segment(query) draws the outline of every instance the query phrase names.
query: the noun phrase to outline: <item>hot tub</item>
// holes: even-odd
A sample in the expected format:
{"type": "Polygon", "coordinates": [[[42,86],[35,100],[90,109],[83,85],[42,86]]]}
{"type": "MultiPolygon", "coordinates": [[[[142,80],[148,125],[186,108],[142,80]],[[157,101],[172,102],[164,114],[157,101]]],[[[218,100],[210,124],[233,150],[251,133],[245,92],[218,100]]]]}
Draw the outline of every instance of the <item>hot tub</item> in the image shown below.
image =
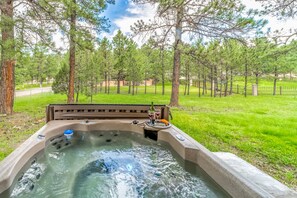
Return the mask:
{"type": "MultiPolygon", "coordinates": [[[[148,106],[143,105],[135,106],[117,105],[113,106],[99,105],[50,105],[47,109],[47,124],[34,134],[10,155],[0,163],[0,197],[97,197],[202,197],[297,197],[295,192],[231,153],[212,153],[173,125],[165,128],[152,127],[146,124],[146,120],[148,106]],[[74,130],[74,137],[70,141],[63,135],[64,131],[69,129],[74,130]]],[[[161,109],[161,118],[168,119],[169,109],[165,106],[156,106],[161,109]]]]}

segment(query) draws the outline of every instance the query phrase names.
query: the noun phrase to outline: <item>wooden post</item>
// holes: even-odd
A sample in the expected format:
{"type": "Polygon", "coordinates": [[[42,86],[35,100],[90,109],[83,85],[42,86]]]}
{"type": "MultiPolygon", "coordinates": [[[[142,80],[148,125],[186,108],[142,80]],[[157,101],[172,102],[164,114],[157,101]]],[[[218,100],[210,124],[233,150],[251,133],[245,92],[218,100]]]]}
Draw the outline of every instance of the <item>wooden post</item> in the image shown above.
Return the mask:
{"type": "Polygon", "coordinates": [[[258,96],[258,88],[257,84],[253,84],[252,87],[252,95],[254,96],[258,96]]]}
{"type": "Polygon", "coordinates": [[[201,96],[200,89],[200,81],[198,81],[198,96],[200,97],[201,96]]]}
{"type": "Polygon", "coordinates": [[[237,83],[237,94],[239,94],[239,85],[237,83]]]}
{"type": "Polygon", "coordinates": [[[282,95],[282,86],[280,86],[280,95],[282,95]]]}

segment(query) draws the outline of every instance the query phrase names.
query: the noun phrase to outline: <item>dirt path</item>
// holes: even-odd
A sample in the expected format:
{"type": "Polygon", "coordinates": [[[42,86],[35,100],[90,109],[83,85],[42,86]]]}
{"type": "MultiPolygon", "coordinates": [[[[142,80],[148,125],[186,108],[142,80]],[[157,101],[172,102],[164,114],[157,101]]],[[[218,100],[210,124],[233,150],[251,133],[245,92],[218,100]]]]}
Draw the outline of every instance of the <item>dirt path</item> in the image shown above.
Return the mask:
{"type": "Polygon", "coordinates": [[[45,93],[52,92],[52,88],[50,87],[44,87],[42,88],[36,88],[25,90],[18,90],[15,92],[15,96],[17,97],[28,96],[36,94],[45,93]]]}

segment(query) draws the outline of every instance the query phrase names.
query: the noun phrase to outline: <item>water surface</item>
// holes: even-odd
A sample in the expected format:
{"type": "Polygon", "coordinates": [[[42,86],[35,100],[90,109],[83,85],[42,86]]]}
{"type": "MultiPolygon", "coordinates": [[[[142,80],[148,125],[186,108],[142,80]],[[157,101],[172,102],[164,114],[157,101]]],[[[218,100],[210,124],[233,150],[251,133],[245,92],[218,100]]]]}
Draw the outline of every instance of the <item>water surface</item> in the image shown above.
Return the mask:
{"type": "Polygon", "coordinates": [[[157,198],[174,197],[182,197],[186,198],[197,197],[205,197],[209,198],[224,197],[229,196],[208,178],[198,166],[184,162],[168,145],[144,138],[141,135],[129,132],[75,132],[75,136],[71,141],[67,141],[63,136],[55,139],[46,147],[44,156],[35,163],[29,169],[17,183],[11,197],[30,198],[89,198],[130,197],[134,198],[149,197],[157,198]]]}

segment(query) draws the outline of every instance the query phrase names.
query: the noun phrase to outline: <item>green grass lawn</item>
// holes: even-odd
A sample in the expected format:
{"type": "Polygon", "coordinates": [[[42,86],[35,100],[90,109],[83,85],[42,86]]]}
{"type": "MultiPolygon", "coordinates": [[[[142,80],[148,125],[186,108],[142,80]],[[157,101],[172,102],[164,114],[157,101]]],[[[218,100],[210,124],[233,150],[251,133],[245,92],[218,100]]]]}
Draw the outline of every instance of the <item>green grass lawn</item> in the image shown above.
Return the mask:
{"type": "MultiPolygon", "coordinates": [[[[293,96],[262,96],[254,97],[250,96],[245,98],[241,95],[237,95],[219,98],[211,98],[207,96],[199,98],[193,87],[191,95],[187,96],[180,95],[180,108],[172,108],[173,119],[171,122],[212,151],[220,151],[231,152],[241,157],[281,181],[297,190],[297,97],[293,96]]],[[[50,103],[66,103],[66,95],[56,95],[47,93],[47,94],[16,98],[15,103],[15,115],[4,118],[0,121],[0,160],[9,154],[13,149],[44,124],[45,110],[46,105],[50,103]]],[[[156,104],[168,104],[170,98],[169,89],[164,96],[157,94],[153,94],[153,87],[150,87],[149,94],[143,94],[143,88],[139,89],[139,95],[117,94],[99,94],[93,97],[93,103],[128,104],[148,104],[152,101],[156,104]]],[[[83,95],[80,99],[80,103],[89,103],[91,99],[83,95]]],[[[162,89],[158,86],[158,94],[162,89]]],[[[126,93],[126,89],[122,91],[126,93]]]]}

